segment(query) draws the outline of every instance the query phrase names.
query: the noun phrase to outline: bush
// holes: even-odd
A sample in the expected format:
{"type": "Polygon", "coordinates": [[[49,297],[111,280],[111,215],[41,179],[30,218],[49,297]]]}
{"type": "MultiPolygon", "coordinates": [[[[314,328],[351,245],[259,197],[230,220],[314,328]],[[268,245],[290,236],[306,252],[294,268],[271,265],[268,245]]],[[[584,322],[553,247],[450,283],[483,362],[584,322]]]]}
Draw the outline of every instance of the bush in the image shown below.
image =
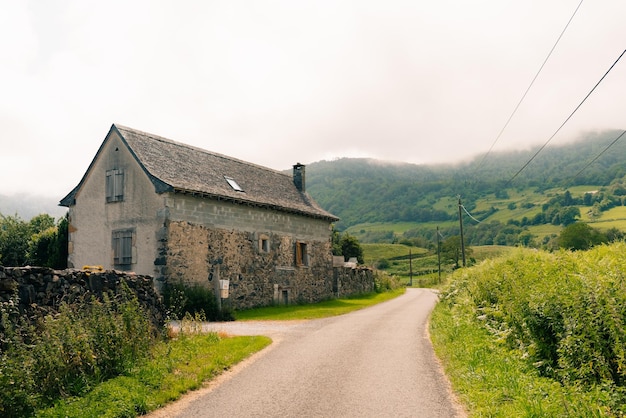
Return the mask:
{"type": "Polygon", "coordinates": [[[164,303],[172,319],[181,319],[187,314],[194,316],[197,314],[202,314],[210,321],[232,321],[234,318],[230,309],[223,306],[220,312],[214,293],[210,289],[199,285],[187,286],[178,284],[167,284],[163,291],[163,297],[164,303]]]}
{"type": "Polygon", "coordinates": [[[379,293],[386,292],[402,287],[402,284],[399,279],[384,272],[379,270],[375,270],[374,275],[375,292],[379,293]]]}
{"type": "Polygon", "coordinates": [[[586,252],[561,252],[553,254],[531,250],[518,250],[510,257],[488,261],[475,268],[457,273],[453,285],[443,293],[444,299],[454,301],[466,295],[471,301],[477,316],[488,330],[512,349],[521,350],[523,356],[544,375],[558,380],[563,383],[573,383],[587,386],[602,385],[626,386],[626,284],[623,279],[626,268],[623,255],[626,250],[626,243],[617,243],[610,246],[600,246],[586,252]]]}
{"type": "Polygon", "coordinates": [[[1,304],[0,311],[3,328],[3,348],[0,352],[0,416],[30,416],[34,410],[47,406],[62,398],[84,394],[98,383],[127,371],[143,359],[156,334],[133,293],[127,288],[123,293],[110,298],[105,295],[101,301],[92,297],[79,305],[61,304],[59,314],[47,316],[35,324],[27,324],[23,319],[13,320],[17,304],[13,301],[1,304]]]}

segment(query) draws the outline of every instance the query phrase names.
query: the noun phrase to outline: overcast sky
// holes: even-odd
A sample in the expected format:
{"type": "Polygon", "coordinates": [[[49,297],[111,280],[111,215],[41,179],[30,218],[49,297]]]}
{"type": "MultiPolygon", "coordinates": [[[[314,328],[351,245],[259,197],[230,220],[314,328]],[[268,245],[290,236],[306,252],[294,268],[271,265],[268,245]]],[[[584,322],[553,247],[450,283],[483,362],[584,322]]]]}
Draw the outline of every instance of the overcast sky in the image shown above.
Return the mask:
{"type": "MultiPolygon", "coordinates": [[[[113,122],[282,171],[297,162],[306,163],[343,157],[368,157],[417,163],[453,162],[487,152],[581,0],[407,0],[137,1],[36,0],[0,2],[0,195],[21,192],[62,197],[78,183],[113,122]]],[[[626,48],[626,0],[585,0],[516,115],[495,146],[494,151],[523,148],[545,143],[626,48]]],[[[550,145],[569,141],[588,131],[626,128],[626,57],[621,60],[550,145]]]]}

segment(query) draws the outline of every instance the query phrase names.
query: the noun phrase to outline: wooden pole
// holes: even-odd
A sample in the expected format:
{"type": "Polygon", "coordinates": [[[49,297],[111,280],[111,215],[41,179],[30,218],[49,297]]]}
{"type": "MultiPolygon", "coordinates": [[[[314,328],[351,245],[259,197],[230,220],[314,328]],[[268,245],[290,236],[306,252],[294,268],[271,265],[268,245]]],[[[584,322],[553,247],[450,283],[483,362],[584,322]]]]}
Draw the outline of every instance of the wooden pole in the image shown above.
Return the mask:
{"type": "Polygon", "coordinates": [[[410,272],[410,279],[409,286],[413,287],[413,282],[412,277],[413,279],[412,264],[412,253],[410,248],[409,250],[409,254],[410,272]]]}
{"type": "Polygon", "coordinates": [[[438,282],[441,283],[441,256],[440,252],[441,248],[440,237],[439,226],[437,226],[437,248],[438,268],[438,282]]]}
{"type": "Polygon", "coordinates": [[[462,205],[460,196],[459,195],[458,202],[459,217],[460,231],[460,241],[462,257],[462,267],[466,267],[465,247],[464,244],[463,224],[462,219],[462,205]]]}

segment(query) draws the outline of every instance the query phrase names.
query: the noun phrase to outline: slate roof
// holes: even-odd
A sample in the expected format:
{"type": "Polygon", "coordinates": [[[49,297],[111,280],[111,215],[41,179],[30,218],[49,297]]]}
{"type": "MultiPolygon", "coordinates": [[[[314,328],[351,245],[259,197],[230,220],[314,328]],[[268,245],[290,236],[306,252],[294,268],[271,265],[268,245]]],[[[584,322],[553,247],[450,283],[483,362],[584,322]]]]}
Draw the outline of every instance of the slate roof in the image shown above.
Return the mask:
{"type": "MultiPolygon", "coordinates": [[[[162,137],[119,125],[113,124],[107,138],[113,132],[117,132],[138,162],[154,184],[157,193],[170,192],[187,193],[209,198],[214,198],[291,212],[333,221],[340,219],[324,210],[305,192],[299,191],[294,184],[292,176],[281,172],[192,146],[167,139],[162,137]],[[237,191],[226,181],[225,176],[234,179],[243,191],[237,191]]],[[[59,203],[63,206],[72,206],[76,194],[85,179],[86,175],[77,187],[59,203]]]]}

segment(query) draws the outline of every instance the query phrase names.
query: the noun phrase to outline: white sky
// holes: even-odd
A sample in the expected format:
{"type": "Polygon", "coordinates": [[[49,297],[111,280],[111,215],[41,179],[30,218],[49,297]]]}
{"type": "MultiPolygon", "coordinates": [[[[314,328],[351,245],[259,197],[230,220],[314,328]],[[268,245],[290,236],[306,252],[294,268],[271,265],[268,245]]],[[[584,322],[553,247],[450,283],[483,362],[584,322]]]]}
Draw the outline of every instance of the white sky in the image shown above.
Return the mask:
{"type": "MultiPolygon", "coordinates": [[[[365,157],[421,163],[454,162],[488,150],[581,0],[287,0],[161,1],[9,0],[0,2],[0,195],[21,192],[62,197],[78,183],[113,122],[280,170],[298,162],[307,163],[340,157],[365,157]]],[[[527,98],[493,150],[517,149],[545,143],[626,48],[626,0],[585,0],[527,98]]],[[[603,129],[626,129],[626,60],[625,56],[551,144],[558,144],[578,137],[581,132],[603,129]]]]}

